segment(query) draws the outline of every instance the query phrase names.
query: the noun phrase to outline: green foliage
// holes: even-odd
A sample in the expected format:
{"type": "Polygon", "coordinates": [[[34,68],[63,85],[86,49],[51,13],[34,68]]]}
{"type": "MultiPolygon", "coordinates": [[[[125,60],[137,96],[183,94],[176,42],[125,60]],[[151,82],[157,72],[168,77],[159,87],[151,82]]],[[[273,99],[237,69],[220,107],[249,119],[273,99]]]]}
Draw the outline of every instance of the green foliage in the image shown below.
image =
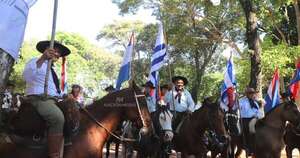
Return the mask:
{"type": "MultiPolygon", "coordinates": [[[[79,84],[83,86],[86,94],[90,97],[100,97],[105,94],[103,90],[106,86],[115,82],[121,60],[120,56],[107,52],[102,49],[95,46],[88,42],[86,39],[79,35],[74,33],[58,32],[56,36],[56,39],[61,42],[69,48],[72,52],[67,58],[67,82],[70,88],[72,84],[79,84]]],[[[21,58],[15,66],[14,65],[14,70],[9,79],[12,80],[16,83],[17,87],[16,91],[20,92],[24,92],[25,84],[22,78],[22,73],[24,69],[25,65],[31,58],[36,57],[40,55],[35,49],[36,40],[31,42],[24,42],[21,52],[21,58]]],[[[61,70],[61,60],[59,60],[55,63],[58,76],[60,76],[61,70]]]]}

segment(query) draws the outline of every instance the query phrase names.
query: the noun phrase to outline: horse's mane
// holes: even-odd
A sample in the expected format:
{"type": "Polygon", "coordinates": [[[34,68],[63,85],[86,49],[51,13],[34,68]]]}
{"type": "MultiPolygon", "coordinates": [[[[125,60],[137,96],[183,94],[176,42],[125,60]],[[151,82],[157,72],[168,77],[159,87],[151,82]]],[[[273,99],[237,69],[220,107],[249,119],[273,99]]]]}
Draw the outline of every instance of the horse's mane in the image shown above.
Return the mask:
{"type": "Polygon", "coordinates": [[[290,101],[285,101],[287,102],[283,102],[279,104],[276,106],[274,107],[276,108],[273,108],[266,113],[265,112],[265,116],[267,116],[277,109],[278,108],[286,104],[290,104],[292,102],[290,101]]]}

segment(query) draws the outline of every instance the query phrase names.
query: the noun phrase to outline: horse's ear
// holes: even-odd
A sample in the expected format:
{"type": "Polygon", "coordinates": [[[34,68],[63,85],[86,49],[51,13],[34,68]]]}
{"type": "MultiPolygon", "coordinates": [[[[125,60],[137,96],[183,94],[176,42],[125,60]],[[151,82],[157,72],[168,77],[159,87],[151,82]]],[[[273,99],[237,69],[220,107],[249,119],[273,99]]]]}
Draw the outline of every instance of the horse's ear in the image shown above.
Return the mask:
{"type": "Polygon", "coordinates": [[[134,89],[134,91],[137,91],[141,89],[137,86],[137,85],[134,80],[131,80],[131,82],[130,87],[134,89]]]}

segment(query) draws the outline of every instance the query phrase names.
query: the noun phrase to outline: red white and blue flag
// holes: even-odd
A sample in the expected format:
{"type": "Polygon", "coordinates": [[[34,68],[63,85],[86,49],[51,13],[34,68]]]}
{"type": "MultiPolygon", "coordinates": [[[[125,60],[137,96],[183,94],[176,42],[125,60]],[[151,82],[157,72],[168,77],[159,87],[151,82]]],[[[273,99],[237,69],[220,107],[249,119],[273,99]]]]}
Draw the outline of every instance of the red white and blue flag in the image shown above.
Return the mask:
{"type": "Polygon", "coordinates": [[[299,61],[296,65],[296,69],[293,77],[290,83],[289,88],[289,92],[291,99],[296,100],[294,99],[299,98],[299,93],[300,87],[299,82],[300,84],[299,80],[300,82],[300,63],[299,61]]]}
{"type": "Polygon", "coordinates": [[[268,89],[267,94],[265,97],[266,104],[264,108],[265,112],[267,112],[269,111],[278,105],[279,105],[280,101],[280,88],[279,73],[278,68],[276,68],[274,73],[273,78],[270,84],[268,89]]]}
{"type": "Polygon", "coordinates": [[[236,84],[235,73],[233,61],[232,56],[232,54],[231,54],[229,59],[228,59],[225,73],[224,77],[224,81],[221,88],[221,106],[226,107],[226,105],[229,109],[233,108],[233,107],[235,103],[235,99],[236,95],[235,94],[236,92],[235,87],[236,89],[236,84]]]}
{"type": "Polygon", "coordinates": [[[67,66],[66,57],[63,57],[62,60],[61,76],[61,90],[62,94],[67,94],[67,66]]]}

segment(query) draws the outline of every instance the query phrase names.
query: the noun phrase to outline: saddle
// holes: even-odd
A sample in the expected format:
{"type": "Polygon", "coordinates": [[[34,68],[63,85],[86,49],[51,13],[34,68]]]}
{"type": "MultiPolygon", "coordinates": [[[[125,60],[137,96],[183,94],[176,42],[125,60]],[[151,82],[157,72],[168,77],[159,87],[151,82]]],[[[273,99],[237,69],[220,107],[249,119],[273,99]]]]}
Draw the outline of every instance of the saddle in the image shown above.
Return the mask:
{"type": "MultiPolygon", "coordinates": [[[[27,144],[25,145],[32,144],[38,145],[46,144],[47,134],[47,130],[48,128],[45,122],[30,102],[30,99],[22,99],[22,104],[21,104],[19,112],[12,116],[8,123],[8,134],[12,140],[14,142],[18,144],[27,144]]],[[[70,99],[66,99],[55,103],[60,108],[63,113],[65,118],[64,131],[64,137],[69,138],[74,135],[75,135],[79,128],[80,124],[80,112],[76,105],[76,101],[70,99]]]]}

